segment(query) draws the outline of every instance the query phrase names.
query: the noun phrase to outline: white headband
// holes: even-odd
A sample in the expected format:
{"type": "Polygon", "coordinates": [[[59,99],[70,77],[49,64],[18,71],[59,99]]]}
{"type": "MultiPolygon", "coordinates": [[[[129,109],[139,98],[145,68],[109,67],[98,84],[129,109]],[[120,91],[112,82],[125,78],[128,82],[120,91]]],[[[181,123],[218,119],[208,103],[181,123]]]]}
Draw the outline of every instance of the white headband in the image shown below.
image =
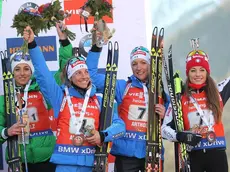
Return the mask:
{"type": "Polygon", "coordinates": [[[130,56],[130,62],[132,63],[134,60],[139,59],[143,59],[148,62],[149,65],[150,63],[150,54],[140,50],[137,51],[130,56]]]}
{"type": "MultiPolygon", "coordinates": [[[[18,62],[15,58],[15,61],[14,59],[16,55],[21,56],[23,56],[21,52],[17,52],[13,54],[12,54],[10,58],[11,60],[11,67],[13,72],[14,70],[14,69],[17,65],[22,64],[27,64],[30,68],[33,74],[34,70],[34,68],[32,63],[31,60],[27,60],[23,59],[23,57],[21,57],[21,58],[18,62]]],[[[25,54],[28,56],[29,56],[29,54],[25,54]]]]}
{"type": "Polygon", "coordinates": [[[68,79],[70,79],[74,73],[78,70],[83,69],[88,69],[86,63],[85,65],[85,61],[76,61],[75,63],[71,64],[68,65],[68,69],[67,73],[68,79]]]}

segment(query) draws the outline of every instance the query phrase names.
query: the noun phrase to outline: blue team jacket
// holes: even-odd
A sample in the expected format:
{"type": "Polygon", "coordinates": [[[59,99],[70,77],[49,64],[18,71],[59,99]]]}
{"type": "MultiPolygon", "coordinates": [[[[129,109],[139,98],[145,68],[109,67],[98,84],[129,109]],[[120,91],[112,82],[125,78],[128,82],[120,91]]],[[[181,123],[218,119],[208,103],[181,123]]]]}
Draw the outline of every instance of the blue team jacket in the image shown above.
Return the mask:
{"type": "MultiPolygon", "coordinates": [[[[51,104],[53,108],[55,117],[59,117],[58,116],[60,110],[64,95],[64,86],[59,86],[56,82],[52,75],[47,66],[43,55],[39,48],[40,47],[36,47],[32,49],[29,49],[29,53],[31,56],[32,62],[34,66],[35,70],[35,76],[38,84],[39,84],[41,92],[42,92],[44,96],[51,104]]],[[[52,158],[50,160],[55,159],[55,163],[60,164],[70,165],[89,166],[89,167],[93,166],[94,159],[94,155],[69,155],[71,156],[57,155],[53,154],[52,158]]],[[[112,141],[118,138],[123,136],[125,132],[125,125],[123,121],[118,116],[117,111],[114,111],[112,121],[112,125],[109,127],[104,131],[102,132],[107,132],[108,135],[106,136],[104,141],[107,142],[112,141]]],[[[70,87],[69,90],[70,96],[81,97],[79,98],[84,98],[83,96],[72,87],[70,87]]],[[[96,92],[96,88],[94,85],[90,96],[93,96],[96,92]]],[[[115,110],[117,110],[116,107],[115,110]]]]}
{"type": "MultiPolygon", "coordinates": [[[[119,155],[131,157],[144,158],[146,157],[146,140],[141,140],[143,141],[137,140],[129,140],[124,137],[114,140],[113,145],[111,150],[111,154],[115,155],[119,155]]],[[[101,53],[95,52],[91,52],[91,50],[88,54],[87,60],[86,61],[88,68],[93,84],[95,84],[98,92],[103,93],[104,85],[105,75],[97,73],[100,54],[101,53]]],[[[127,81],[118,79],[116,83],[116,94],[115,98],[118,104],[118,106],[121,104],[123,97],[125,89],[126,89],[127,81]]],[[[133,75],[129,77],[129,81],[133,87],[143,88],[141,87],[143,87],[139,80],[133,75]]],[[[167,103],[166,101],[165,106],[167,109],[169,102],[169,97],[167,94],[167,103]]],[[[164,159],[164,148],[162,148],[162,159],[164,159]]]]}

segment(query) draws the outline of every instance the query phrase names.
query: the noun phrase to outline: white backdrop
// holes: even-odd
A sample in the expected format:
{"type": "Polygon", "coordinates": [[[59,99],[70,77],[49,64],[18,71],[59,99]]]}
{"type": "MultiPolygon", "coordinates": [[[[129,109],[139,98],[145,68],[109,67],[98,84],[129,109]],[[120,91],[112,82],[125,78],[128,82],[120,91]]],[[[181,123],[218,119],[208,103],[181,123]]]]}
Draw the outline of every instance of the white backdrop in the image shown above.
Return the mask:
{"type": "MultiPolygon", "coordinates": [[[[118,78],[122,78],[126,79],[131,73],[130,63],[129,59],[129,55],[132,49],[136,46],[142,45],[149,47],[151,38],[151,28],[152,22],[150,15],[150,0],[113,0],[114,11],[113,12],[113,23],[108,24],[109,28],[115,28],[116,30],[111,42],[118,41],[120,49],[119,54],[119,63],[118,78]]],[[[8,0],[3,2],[3,6],[1,23],[0,28],[0,51],[6,49],[6,38],[16,38],[17,36],[16,30],[10,27],[12,24],[12,20],[21,5],[27,2],[31,2],[35,3],[39,5],[50,2],[46,0],[8,0]]],[[[73,46],[78,46],[80,40],[83,36],[89,34],[84,31],[84,23],[82,26],[83,32],[80,31],[80,25],[71,25],[67,27],[71,30],[76,33],[77,39],[73,42],[73,46]]],[[[107,55],[107,47],[105,46],[103,50],[99,65],[99,67],[104,68],[107,55]]],[[[49,69],[53,71],[57,70],[58,66],[57,61],[50,61],[52,62],[47,62],[49,69]]],[[[53,29],[47,32],[39,34],[39,36],[56,36],[56,31],[54,27],[53,29]]],[[[2,81],[0,83],[0,94],[3,94],[2,88],[2,81]]],[[[56,39],[57,48],[59,46],[58,39],[56,39]]],[[[0,71],[0,79],[2,80],[1,69],[0,71]]],[[[6,164],[3,171],[6,171],[6,164]]],[[[78,0],[71,0],[76,2],[80,0],[78,0]]],[[[91,28],[92,24],[87,27],[91,28]]]]}

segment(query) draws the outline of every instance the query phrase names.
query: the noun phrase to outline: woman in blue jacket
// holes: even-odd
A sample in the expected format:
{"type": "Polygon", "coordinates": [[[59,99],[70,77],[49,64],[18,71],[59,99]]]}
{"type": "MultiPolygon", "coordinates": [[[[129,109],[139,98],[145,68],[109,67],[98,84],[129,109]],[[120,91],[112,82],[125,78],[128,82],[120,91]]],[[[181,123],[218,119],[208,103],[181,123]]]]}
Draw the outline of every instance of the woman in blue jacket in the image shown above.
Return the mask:
{"type": "Polygon", "coordinates": [[[49,71],[42,53],[34,40],[34,34],[32,29],[29,26],[25,28],[24,35],[24,39],[28,41],[28,47],[35,70],[36,78],[43,94],[50,102],[53,108],[55,117],[58,118],[57,135],[57,139],[53,154],[50,161],[57,164],[56,172],[91,172],[93,166],[94,160],[95,146],[105,142],[112,141],[122,136],[125,132],[125,126],[123,121],[118,116],[116,112],[113,115],[112,125],[103,131],[98,131],[100,110],[100,102],[97,96],[95,95],[96,91],[96,87],[91,82],[85,61],[80,57],[74,57],[68,61],[63,74],[65,82],[62,86],[58,86],[52,76],[51,72],[49,71]]]}
{"type": "MultiPolygon", "coordinates": [[[[147,122],[148,116],[146,109],[148,102],[148,80],[150,64],[150,54],[148,50],[144,47],[140,46],[135,48],[131,53],[130,60],[131,67],[134,74],[128,78],[128,81],[124,80],[117,80],[116,89],[116,94],[115,98],[118,104],[118,111],[119,115],[125,123],[126,127],[126,134],[121,138],[114,141],[112,146],[111,153],[116,156],[115,165],[118,172],[134,172],[145,171],[146,143],[147,122]]],[[[99,92],[103,92],[105,76],[97,73],[99,58],[100,54],[100,50],[98,47],[98,53],[90,51],[86,61],[93,84],[95,84],[99,92]]],[[[165,113],[165,109],[169,102],[168,96],[165,93],[165,106],[160,104],[155,105],[156,109],[156,113],[159,114],[162,119],[165,113]]],[[[163,159],[163,149],[162,151],[162,161],[163,159]]]]}

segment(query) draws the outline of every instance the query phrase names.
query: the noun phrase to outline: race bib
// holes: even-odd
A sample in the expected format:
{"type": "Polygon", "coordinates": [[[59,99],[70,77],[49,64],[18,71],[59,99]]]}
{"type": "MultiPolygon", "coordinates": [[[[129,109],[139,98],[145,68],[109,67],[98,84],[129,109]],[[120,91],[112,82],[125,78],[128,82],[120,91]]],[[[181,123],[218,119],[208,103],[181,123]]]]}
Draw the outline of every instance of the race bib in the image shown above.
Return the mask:
{"type": "Polygon", "coordinates": [[[135,105],[130,105],[129,109],[128,118],[129,120],[138,121],[146,122],[147,120],[147,113],[146,108],[145,106],[135,105]]]}
{"type": "Polygon", "coordinates": [[[81,125],[80,130],[80,132],[81,132],[87,136],[90,133],[87,133],[91,131],[89,130],[93,130],[95,128],[94,123],[95,125],[95,120],[93,118],[89,118],[85,117],[82,122],[81,124],[80,124],[78,120],[80,118],[72,115],[70,119],[69,126],[69,131],[71,134],[75,134],[79,132],[78,130],[77,132],[77,125],[79,125],[79,124],[81,125]]]}
{"type": "Polygon", "coordinates": [[[39,120],[37,109],[36,107],[31,107],[27,108],[27,113],[29,117],[29,121],[33,123],[40,121],[39,120]]]}

